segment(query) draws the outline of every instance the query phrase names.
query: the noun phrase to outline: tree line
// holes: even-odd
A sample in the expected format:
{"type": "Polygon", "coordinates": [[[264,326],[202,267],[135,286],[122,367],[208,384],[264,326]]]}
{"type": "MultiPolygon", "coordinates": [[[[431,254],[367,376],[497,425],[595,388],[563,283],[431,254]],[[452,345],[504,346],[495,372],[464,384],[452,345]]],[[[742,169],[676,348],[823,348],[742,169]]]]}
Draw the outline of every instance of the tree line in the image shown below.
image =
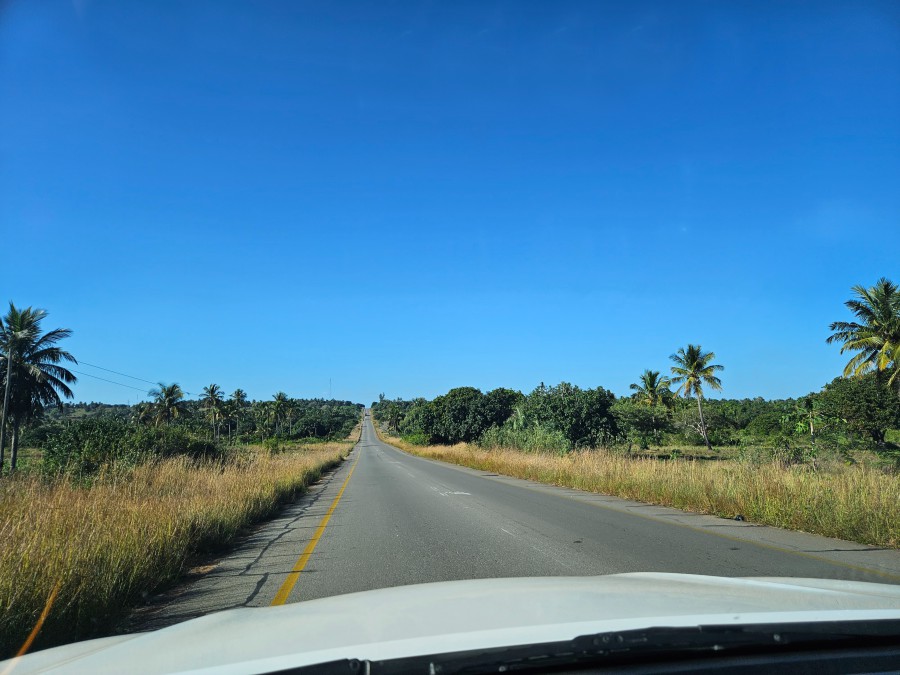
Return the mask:
{"type": "Polygon", "coordinates": [[[669,375],[647,368],[630,387],[632,395],[619,398],[602,387],[582,389],[565,381],[555,386],[540,385],[528,394],[502,387],[485,393],[473,387],[459,387],[433,399],[387,400],[383,394],[372,405],[377,417],[412,443],[477,442],[487,446],[566,452],[578,448],[680,444],[713,446],[761,442],[786,446],[801,440],[815,452],[820,446],[843,450],[867,444],[880,451],[893,448],[887,439],[888,430],[900,428],[900,294],[896,285],[883,277],[872,287],[854,286],[853,297],[845,303],[856,320],[832,322],[827,342],[841,344],[841,352],[853,353],[841,377],[799,399],[766,401],[762,399],[707,399],[707,392],[723,390],[719,375],[724,369],[714,353],[692,343],[670,355],[669,375]]]}
{"type": "MultiPolygon", "coordinates": [[[[632,395],[620,399],[604,388],[583,389],[565,382],[549,387],[542,384],[528,394],[502,388],[483,393],[472,387],[457,388],[433,400],[389,401],[383,395],[372,405],[380,419],[415,442],[453,443],[477,441],[533,449],[568,449],[626,443],[643,447],[668,440],[706,445],[738,443],[747,435],[785,439],[804,435],[812,446],[824,442],[848,445],[865,437],[878,449],[889,448],[888,431],[900,427],[900,293],[896,284],[883,277],[870,287],[853,286],[851,299],[844,303],[853,316],[851,321],[833,321],[827,341],[852,354],[841,377],[803,398],[780,401],[707,399],[706,391],[720,391],[722,365],[715,363],[715,354],[691,343],[672,354],[668,375],[648,368],[631,387],[632,395]]],[[[355,424],[360,405],[349,402],[292,399],[280,391],[268,401],[249,401],[241,388],[226,396],[217,384],[208,385],[198,401],[188,401],[178,384],[161,384],[151,392],[152,401],[133,407],[123,421],[145,447],[153,447],[153,436],[168,448],[177,445],[175,434],[217,447],[224,442],[276,438],[327,437],[347,432],[355,424]]],[[[10,446],[10,471],[16,470],[22,430],[38,433],[42,426],[49,436],[47,410],[61,410],[77,378],[65,365],[78,361],[57,344],[71,336],[71,329],[58,328],[43,333],[44,309],[18,308],[11,302],[7,314],[0,319],[0,384],[3,394],[0,416],[0,475],[5,469],[5,452],[10,446]]]]}
{"type": "Polygon", "coordinates": [[[73,468],[80,473],[90,472],[107,462],[124,460],[133,461],[174,454],[205,455],[220,453],[226,445],[240,442],[344,438],[358,421],[362,405],[346,401],[293,398],[279,391],[268,401],[251,401],[241,388],[226,396],[217,384],[208,384],[199,400],[188,400],[180,385],[161,383],[149,392],[151,400],[134,406],[65,406],[70,413],[81,412],[89,414],[62,416],[64,398],[74,398],[71,388],[78,380],[65,364],[77,364],[75,357],[57,344],[71,336],[70,329],[59,328],[44,332],[42,325],[48,314],[44,309],[19,308],[11,302],[7,314],[0,318],[0,382],[3,394],[0,416],[0,476],[6,469],[6,446],[10,446],[9,472],[17,470],[21,439],[44,448],[44,465],[54,470],[73,468]],[[91,415],[88,408],[100,408],[103,415],[91,415]]]}

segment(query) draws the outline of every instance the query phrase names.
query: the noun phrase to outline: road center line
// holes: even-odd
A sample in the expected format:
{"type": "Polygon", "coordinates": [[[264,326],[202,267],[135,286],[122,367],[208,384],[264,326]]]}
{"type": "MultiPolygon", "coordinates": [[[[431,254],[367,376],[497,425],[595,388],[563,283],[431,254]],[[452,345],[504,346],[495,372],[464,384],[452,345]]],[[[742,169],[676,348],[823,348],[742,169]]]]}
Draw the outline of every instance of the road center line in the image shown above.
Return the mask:
{"type": "Polygon", "coordinates": [[[284,605],[294,588],[303,570],[307,564],[340,500],[360,459],[362,452],[361,447],[350,471],[340,489],[307,545],[273,599],[271,606],[284,605]]]}

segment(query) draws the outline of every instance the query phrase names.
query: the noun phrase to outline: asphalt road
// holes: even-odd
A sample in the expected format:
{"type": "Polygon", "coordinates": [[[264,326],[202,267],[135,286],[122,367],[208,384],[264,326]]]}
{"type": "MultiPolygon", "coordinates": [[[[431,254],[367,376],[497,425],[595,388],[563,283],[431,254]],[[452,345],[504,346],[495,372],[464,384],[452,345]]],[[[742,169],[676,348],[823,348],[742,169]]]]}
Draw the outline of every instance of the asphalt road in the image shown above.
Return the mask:
{"type": "Polygon", "coordinates": [[[588,575],[646,571],[674,572],[728,576],[803,576],[900,584],[900,555],[898,551],[717,518],[495,475],[411,456],[379,441],[367,417],[361,439],[346,462],[294,505],[241,541],[234,552],[199,570],[181,586],[152,600],[131,619],[131,630],[155,628],[227,608],[299,601],[376,588],[427,582],[490,577],[588,575]]]}

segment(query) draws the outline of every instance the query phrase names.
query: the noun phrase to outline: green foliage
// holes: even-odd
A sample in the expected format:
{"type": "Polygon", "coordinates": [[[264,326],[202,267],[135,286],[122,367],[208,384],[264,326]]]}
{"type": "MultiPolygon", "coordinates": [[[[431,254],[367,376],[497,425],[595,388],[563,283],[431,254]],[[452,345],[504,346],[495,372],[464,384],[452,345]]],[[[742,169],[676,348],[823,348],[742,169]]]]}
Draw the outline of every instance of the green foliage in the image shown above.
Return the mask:
{"type": "MultiPolygon", "coordinates": [[[[655,405],[650,405],[627,399],[618,399],[613,405],[611,410],[622,435],[630,444],[635,443],[642,449],[647,449],[652,444],[660,445],[662,433],[670,427],[669,411],[662,403],[660,397],[655,405]]],[[[642,397],[642,401],[649,400],[642,397]]]]}
{"type": "Polygon", "coordinates": [[[10,471],[16,470],[20,429],[25,425],[42,416],[46,407],[62,407],[62,397],[71,398],[72,392],[68,385],[75,383],[77,378],[61,363],[76,362],[72,355],[56,346],[59,341],[69,337],[72,332],[68,329],[55,329],[43,334],[41,325],[47,314],[46,310],[30,308],[19,309],[10,301],[8,313],[0,320],[0,388],[2,392],[2,411],[0,415],[0,475],[4,468],[4,452],[7,439],[11,440],[10,471]]]}
{"type": "Polygon", "coordinates": [[[669,388],[671,383],[670,379],[660,375],[659,371],[653,371],[648,369],[643,372],[640,378],[640,382],[631,384],[630,389],[635,392],[631,398],[637,403],[649,406],[657,406],[663,404],[668,405],[671,401],[673,394],[669,388]]]}
{"type": "Polygon", "coordinates": [[[828,343],[841,342],[841,354],[846,351],[857,352],[847,364],[844,370],[844,376],[857,376],[874,371],[889,371],[889,385],[897,382],[900,371],[900,287],[885,278],[881,278],[870,289],[858,284],[852,288],[855,298],[845,302],[845,306],[852,311],[858,321],[848,322],[840,321],[832,323],[829,327],[835,332],[826,339],[828,343]]]}
{"type": "Polygon", "coordinates": [[[537,425],[560,431],[572,447],[598,447],[612,444],[619,434],[617,423],[611,411],[615,396],[600,386],[594,389],[582,389],[569,383],[563,382],[553,387],[546,387],[543,383],[527,396],[524,403],[524,414],[537,425]]]}
{"type": "Polygon", "coordinates": [[[554,387],[541,386],[527,396],[511,389],[499,388],[484,394],[478,389],[470,387],[457,388],[429,402],[424,399],[409,401],[381,399],[372,405],[375,416],[384,422],[387,414],[400,411],[399,430],[404,435],[421,434],[430,443],[451,444],[477,441],[490,432],[486,442],[495,443],[502,437],[514,447],[558,450],[579,447],[595,447],[612,443],[619,433],[616,421],[610,410],[615,396],[601,387],[585,390],[566,382],[554,387]]]}
{"type": "Polygon", "coordinates": [[[406,434],[401,437],[404,441],[413,445],[423,446],[427,446],[431,444],[431,439],[429,435],[421,432],[414,432],[416,433],[406,434]]]}
{"type": "Polygon", "coordinates": [[[767,437],[777,435],[783,433],[783,423],[784,415],[775,410],[763,412],[751,420],[745,430],[751,435],[757,437],[767,437]]]}
{"type": "Polygon", "coordinates": [[[183,428],[173,427],[150,427],[131,424],[121,419],[100,417],[86,419],[69,425],[49,437],[44,447],[43,468],[48,473],[70,473],[83,476],[94,474],[105,465],[118,464],[135,465],[148,460],[179,455],[186,455],[194,458],[216,456],[219,451],[217,445],[193,435],[183,428]]]}
{"type": "Polygon", "coordinates": [[[402,402],[397,403],[398,407],[405,410],[400,425],[401,432],[406,436],[419,436],[427,440],[426,445],[433,443],[432,432],[436,425],[435,408],[423,398],[413,400],[409,406],[402,402]]]}
{"type": "Polygon", "coordinates": [[[559,454],[566,454],[571,448],[569,441],[562,432],[540,425],[521,427],[516,425],[511,421],[500,427],[492,427],[483,434],[478,444],[484,449],[511,448],[527,452],[549,452],[559,454]]]}
{"type": "Polygon", "coordinates": [[[850,430],[857,433],[867,435],[880,449],[885,447],[887,430],[900,426],[900,396],[894,388],[888,385],[887,378],[878,373],[871,373],[866,375],[848,378],[838,378],[827,385],[821,395],[822,410],[825,416],[838,420],[850,430]]]}
{"type": "Polygon", "coordinates": [[[687,348],[681,348],[670,357],[674,364],[671,369],[673,376],[670,381],[674,384],[679,384],[678,393],[683,393],[685,398],[697,398],[698,417],[695,429],[702,437],[709,450],[713,441],[710,437],[709,428],[702,409],[703,391],[704,386],[717,391],[722,388],[720,379],[714,374],[725,369],[722,365],[710,363],[716,357],[714,352],[703,352],[701,345],[688,344],[687,348]]]}
{"type": "Polygon", "coordinates": [[[270,454],[276,454],[282,450],[277,437],[270,437],[265,439],[262,444],[264,449],[270,454]]]}
{"type": "Polygon", "coordinates": [[[434,427],[431,434],[440,442],[451,444],[462,442],[470,442],[476,440],[490,425],[485,414],[484,396],[480,390],[472,387],[460,387],[434,399],[431,404],[434,410],[434,427]]]}
{"type": "Polygon", "coordinates": [[[313,399],[294,399],[279,391],[270,401],[255,401],[249,404],[232,398],[231,405],[225,407],[223,422],[227,434],[240,432],[240,436],[243,440],[260,442],[270,436],[295,440],[310,438],[330,440],[341,440],[348,435],[359,420],[361,406],[348,401],[313,399]]]}

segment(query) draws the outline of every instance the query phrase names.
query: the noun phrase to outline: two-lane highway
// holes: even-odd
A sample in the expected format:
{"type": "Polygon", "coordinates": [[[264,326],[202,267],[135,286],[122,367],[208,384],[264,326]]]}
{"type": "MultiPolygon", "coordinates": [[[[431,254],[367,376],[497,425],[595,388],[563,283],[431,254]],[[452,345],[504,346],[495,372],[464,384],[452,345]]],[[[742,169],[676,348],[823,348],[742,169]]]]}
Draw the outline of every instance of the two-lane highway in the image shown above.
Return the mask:
{"type": "Polygon", "coordinates": [[[346,463],[278,517],[262,526],[216,565],[174,591],[156,599],[131,622],[135,629],[153,628],[230,607],[278,604],[391,586],[458,579],[524,576],[593,575],[623,572],[653,571],[735,576],[797,576],[900,583],[900,552],[727,520],[490,474],[411,456],[379,441],[367,416],[359,442],[346,463]]]}

